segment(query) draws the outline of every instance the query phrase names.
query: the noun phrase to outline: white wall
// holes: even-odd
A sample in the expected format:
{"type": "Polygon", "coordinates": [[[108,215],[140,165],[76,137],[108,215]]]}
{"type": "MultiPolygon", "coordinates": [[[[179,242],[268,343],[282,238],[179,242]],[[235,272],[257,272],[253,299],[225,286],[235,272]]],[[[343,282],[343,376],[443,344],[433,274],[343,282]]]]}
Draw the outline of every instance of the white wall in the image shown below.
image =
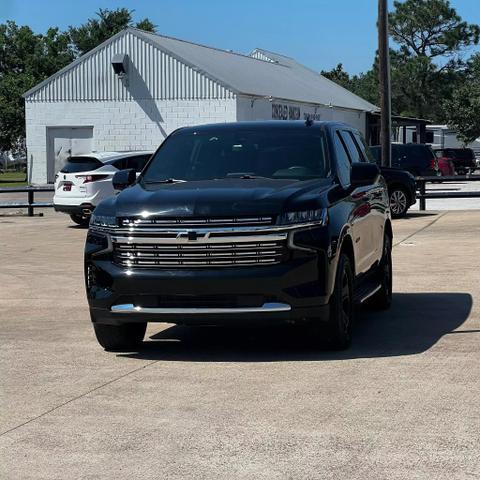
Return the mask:
{"type": "Polygon", "coordinates": [[[299,119],[304,120],[308,114],[316,120],[327,121],[340,121],[357,128],[364,136],[366,127],[366,116],[365,112],[350,110],[325,107],[315,107],[314,105],[295,102],[284,101],[272,99],[271,103],[268,99],[260,98],[253,99],[245,96],[237,96],[237,119],[240,121],[257,120],[286,119],[299,119]]]}
{"type": "Polygon", "coordinates": [[[236,121],[236,99],[222,99],[220,100],[157,100],[123,101],[32,102],[26,101],[26,122],[27,154],[30,182],[37,184],[45,184],[47,177],[47,141],[46,126],[93,126],[93,137],[94,149],[98,151],[127,150],[156,149],[166,136],[174,130],[182,126],[231,121],[236,121]]]}

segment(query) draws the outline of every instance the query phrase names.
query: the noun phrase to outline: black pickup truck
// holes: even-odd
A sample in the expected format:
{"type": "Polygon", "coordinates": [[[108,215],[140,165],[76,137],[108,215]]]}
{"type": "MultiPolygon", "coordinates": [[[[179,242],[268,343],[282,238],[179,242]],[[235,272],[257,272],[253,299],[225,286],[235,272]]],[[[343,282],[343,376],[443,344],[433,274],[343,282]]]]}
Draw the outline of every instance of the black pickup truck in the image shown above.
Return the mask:
{"type": "Polygon", "coordinates": [[[392,270],[391,263],[392,232],[389,202],[386,185],[377,165],[367,162],[364,142],[358,131],[344,124],[329,122],[273,121],[199,126],[178,129],[164,141],[137,179],[134,170],[123,170],[115,174],[114,185],[122,193],[99,203],[92,216],[85,247],[85,282],[91,317],[98,341],[107,350],[138,348],[143,339],[147,322],[164,322],[201,325],[283,322],[306,324],[311,338],[323,345],[327,342],[334,348],[346,348],[351,340],[355,304],[368,302],[379,308],[388,308],[391,301],[392,270]]]}

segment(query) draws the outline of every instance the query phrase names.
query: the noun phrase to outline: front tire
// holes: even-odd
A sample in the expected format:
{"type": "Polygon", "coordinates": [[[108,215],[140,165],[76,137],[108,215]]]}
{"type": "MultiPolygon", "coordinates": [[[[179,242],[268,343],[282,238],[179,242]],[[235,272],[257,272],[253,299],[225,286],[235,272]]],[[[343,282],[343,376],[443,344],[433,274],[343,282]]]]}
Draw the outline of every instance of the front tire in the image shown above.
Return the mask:
{"type": "Polygon", "coordinates": [[[107,325],[95,323],[93,325],[98,343],[107,351],[121,351],[134,349],[138,347],[142,342],[146,331],[147,323],[133,323],[118,325],[107,325]]]}
{"type": "Polygon", "coordinates": [[[87,227],[89,224],[90,219],[90,215],[72,214],[71,213],[70,217],[73,222],[81,226],[87,227]]]}
{"type": "Polygon", "coordinates": [[[353,272],[349,258],[346,254],[342,253],[339,260],[336,274],[334,291],[330,300],[330,316],[327,327],[328,341],[330,347],[336,350],[342,350],[350,347],[352,334],[354,318],[353,285],[353,272]]]}
{"type": "Polygon", "coordinates": [[[401,218],[405,216],[408,210],[409,206],[408,200],[408,196],[404,188],[400,187],[393,187],[393,188],[389,195],[389,200],[390,204],[391,214],[393,218],[401,218]]]}

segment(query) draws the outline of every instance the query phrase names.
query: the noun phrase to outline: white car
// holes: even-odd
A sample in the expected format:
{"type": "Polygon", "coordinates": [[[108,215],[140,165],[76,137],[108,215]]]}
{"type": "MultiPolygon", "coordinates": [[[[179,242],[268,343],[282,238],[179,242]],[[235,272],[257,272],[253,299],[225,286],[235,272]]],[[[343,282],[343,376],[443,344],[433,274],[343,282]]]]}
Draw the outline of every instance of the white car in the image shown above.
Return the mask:
{"type": "Polygon", "coordinates": [[[128,152],[96,152],[74,156],[69,158],[63,168],[57,173],[54,186],[55,190],[53,201],[55,211],[69,214],[72,220],[79,225],[87,225],[92,211],[101,200],[115,194],[112,182],[113,176],[118,170],[133,168],[137,173],[141,171],[153,153],[152,151],[130,151],[128,152]]]}

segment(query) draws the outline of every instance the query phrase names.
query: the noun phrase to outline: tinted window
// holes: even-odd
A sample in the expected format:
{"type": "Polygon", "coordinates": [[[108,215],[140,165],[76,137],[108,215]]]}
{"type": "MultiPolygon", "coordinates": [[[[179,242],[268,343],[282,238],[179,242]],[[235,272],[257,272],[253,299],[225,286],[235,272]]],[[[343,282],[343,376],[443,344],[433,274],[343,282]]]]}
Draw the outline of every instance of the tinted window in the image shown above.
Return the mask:
{"type": "Polygon", "coordinates": [[[473,150],[469,149],[452,149],[450,150],[445,150],[445,151],[448,155],[449,156],[447,157],[467,160],[475,158],[473,150]]]}
{"type": "Polygon", "coordinates": [[[337,164],[337,175],[342,186],[345,187],[350,185],[350,180],[351,162],[345,147],[340,137],[340,133],[337,131],[334,137],[335,152],[336,156],[337,164]]]}
{"type": "Polygon", "coordinates": [[[362,152],[364,158],[369,162],[373,163],[377,163],[377,159],[375,157],[372,153],[371,149],[367,144],[367,143],[363,137],[359,132],[353,132],[354,140],[355,138],[356,143],[362,152]]]}
{"type": "Polygon", "coordinates": [[[104,165],[100,161],[95,158],[91,157],[70,157],[67,162],[64,166],[59,172],[66,173],[74,173],[94,170],[104,165]]]}
{"type": "Polygon", "coordinates": [[[350,132],[344,130],[340,132],[345,145],[347,148],[352,163],[359,163],[364,161],[363,157],[355,143],[353,138],[350,132]]]}
{"type": "Polygon", "coordinates": [[[429,161],[434,157],[432,150],[428,147],[424,145],[403,145],[394,144],[392,147],[392,158],[398,159],[407,158],[411,162],[416,162],[414,161],[423,162],[429,161]]]}
{"type": "Polygon", "coordinates": [[[324,178],[330,174],[324,133],[319,130],[275,129],[238,130],[196,131],[179,132],[168,138],[157,152],[144,173],[142,180],[155,182],[171,178],[187,180],[206,180],[247,175],[274,178],[287,178],[306,179],[319,177],[324,178]]]}
{"type": "Polygon", "coordinates": [[[126,164],[125,168],[131,168],[135,169],[136,172],[141,172],[145,166],[151,155],[147,154],[149,155],[142,155],[131,157],[126,158],[125,160],[125,164],[126,164]]]}
{"type": "MultiPolygon", "coordinates": [[[[381,150],[379,146],[371,146],[369,150],[375,163],[380,164],[381,152],[381,150]]],[[[392,153],[393,155],[393,150],[392,153]]]]}
{"type": "Polygon", "coordinates": [[[116,168],[120,170],[127,168],[126,166],[125,159],[121,158],[122,159],[119,159],[107,162],[105,163],[112,165],[116,168]]]}

